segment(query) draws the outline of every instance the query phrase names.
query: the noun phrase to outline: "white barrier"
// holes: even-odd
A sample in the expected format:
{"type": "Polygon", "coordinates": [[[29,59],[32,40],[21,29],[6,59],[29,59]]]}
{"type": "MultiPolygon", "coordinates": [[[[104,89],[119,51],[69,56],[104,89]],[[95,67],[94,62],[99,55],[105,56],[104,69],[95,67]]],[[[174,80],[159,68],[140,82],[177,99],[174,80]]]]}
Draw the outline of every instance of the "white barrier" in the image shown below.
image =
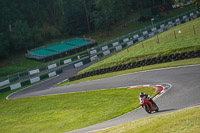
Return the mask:
{"type": "Polygon", "coordinates": [[[91,51],[90,50],[90,54],[94,54],[98,52],[97,51],[96,49],[91,51]]]}
{"type": "Polygon", "coordinates": [[[89,59],[92,61],[96,60],[97,59],[97,55],[93,56],[89,59]]]}
{"type": "Polygon", "coordinates": [[[154,36],[154,32],[153,32],[149,34],[149,38],[150,38],[154,36]]]}
{"type": "Polygon", "coordinates": [[[51,77],[55,76],[56,74],[55,70],[54,72],[49,73],[48,76],[51,77]]]}
{"type": "Polygon", "coordinates": [[[102,46],[102,50],[104,50],[108,49],[108,46],[104,46],[103,48],[102,46]]]}
{"type": "Polygon", "coordinates": [[[118,46],[114,49],[116,49],[116,51],[123,49],[122,48],[121,44],[120,46],[118,46]]]}
{"type": "Polygon", "coordinates": [[[29,73],[30,75],[35,74],[40,72],[40,70],[38,69],[33,70],[29,71],[29,73]]]}
{"type": "Polygon", "coordinates": [[[175,26],[171,24],[172,25],[168,25],[168,29],[169,29],[175,26]]]}
{"type": "Polygon", "coordinates": [[[48,69],[51,69],[57,67],[57,66],[56,62],[55,64],[52,64],[48,66],[48,69]]]}
{"type": "Polygon", "coordinates": [[[120,42],[114,42],[116,43],[112,43],[114,47],[120,44],[118,43],[120,42]]]}
{"type": "Polygon", "coordinates": [[[139,37],[141,38],[138,38],[139,43],[140,42],[144,40],[144,37],[139,37]]]}
{"type": "Polygon", "coordinates": [[[129,46],[133,45],[133,41],[128,41],[130,42],[127,42],[128,47],[129,46]]]}
{"type": "Polygon", "coordinates": [[[106,56],[106,55],[110,54],[110,50],[106,50],[108,51],[103,52],[104,56],[106,56]]]}
{"type": "Polygon", "coordinates": [[[186,15],[181,18],[185,19],[187,18],[187,17],[186,15]]]}
{"type": "Polygon", "coordinates": [[[174,21],[179,22],[180,22],[180,19],[179,18],[174,21]]]}
{"type": "Polygon", "coordinates": [[[10,81],[9,80],[5,80],[5,81],[0,82],[0,87],[6,85],[10,83],[10,81]]]}
{"type": "Polygon", "coordinates": [[[132,37],[135,39],[139,37],[140,36],[137,34],[132,37]]]}
{"type": "Polygon", "coordinates": [[[160,24],[160,28],[164,29],[165,27],[165,25],[163,23],[161,26],[160,24]]]}
{"type": "Polygon", "coordinates": [[[40,77],[36,77],[31,79],[30,78],[30,82],[31,84],[36,82],[40,81],[40,77]]]}
{"type": "Polygon", "coordinates": [[[144,31],[143,34],[144,35],[148,34],[148,31],[144,31]]]}
{"type": "Polygon", "coordinates": [[[74,64],[75,68],[79,67],[83,65],[83,62],[79,62],[79,63],[74,64]]]}
{"type": "Polygon", "coordinates": [[[153,32],[157,30],[157,28],[155,27],[151,29],[152,31],[153,32]]]}
{"type": "Polygon", "coordinates": [[[123,42],[128,42],[129,40],[129,38],[125,38],[124,40],[123,38],[123,42]]]}
{"type": "Polygon", "coordinates": [[[173,24],[173,22],[171,21],[169,21],[168,24],[169,25],[173,24]]]}
{"type": "Polygon", "coordinates": [[[68,60],[64,60],[64,64],[66,64],[72,62],[72,60],[70,59],[66,59],[68,60]]]}
{"type": "Polygon", "coordinates": [[[21,83],[16,83],[18,84],[11,85],[10,88],[12,90],[17,89],[21,87],[21,83]]]}

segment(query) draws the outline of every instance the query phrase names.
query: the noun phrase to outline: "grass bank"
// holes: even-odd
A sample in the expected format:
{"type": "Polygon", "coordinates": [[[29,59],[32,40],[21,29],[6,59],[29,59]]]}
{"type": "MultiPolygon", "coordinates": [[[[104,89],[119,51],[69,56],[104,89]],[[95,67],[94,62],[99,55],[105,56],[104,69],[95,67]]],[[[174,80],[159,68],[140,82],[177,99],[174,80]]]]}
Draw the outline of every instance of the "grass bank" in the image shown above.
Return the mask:
{"type": "Polygon", "coordinates": [[[104,60],[94,64],[80,72],[78,73],[80,74],[86,72],[117,65],[119,65],[132,62],[146,58],[149,58],[161,55],[166,55],[171,54],[175,52],[184,52],[193,50],[198,49],[200,49],[200,18],[199,18],[194,21],[191,21],[187,23],[180,25],[160,34],[159,35],[142,42],[137,44],[114,55],[104,60]],[[181,33],[178,32],[181,31],[181,33]]]}
{"type": "Polygon", "coordinates": [[[109,129],[103,131],[95,132],[98,133],[141,133],[145,132],[152,133],[163,133],[161,132],[168,133],[176,132],[179,133],[196,133],[200,131],[200,107],[193,107],[195,108],[187,109],[171,113],[164,114],[156,116],[146,118],[132,122],[124,124],[119,126],[113,127],[109,129]]]}
{"type": "Polygon", "coordinates": [[[103,74],[101,75],[93,76],[89,77],[74,81],[70,82],[68,80],[61,83],[62,84],[56,85],[58,86],[62,86],[72,84],[88,81],[93,80],[105,78],[116,76],[124,74],[132,73],[137,72],[149,70],[162,68],[175,67],[180,66],[191,65],[200,64],[200,58],[195,58],[193,59],[189,59],[177,61],[165,63],[153,65],[146,66],[138,68],[131,69],[122,71],[115,72],[103,74]]]}
{"type": "Polygon", "coordinates": [[[139,88],[127,90],[128,89],[124,88],[119,89],[111,89],[95,91],[82,92],[65,94],[59,95],[55,95],[39,97],[25,98],[10,100],[5,100],[5,96],[9,93],[0,94],[0,132],[10,132],[14,133],[21,132],[27,132],[31,133],[35,132],[52,133],[64,132],[72,130],[77,129],[108,120],[128,112],[138,107],[139,105],[138,94],[142,91],[146,93],[151,95],[152,97],[156,95],[154,92],[156,90],[153,88],[139,88]]]}

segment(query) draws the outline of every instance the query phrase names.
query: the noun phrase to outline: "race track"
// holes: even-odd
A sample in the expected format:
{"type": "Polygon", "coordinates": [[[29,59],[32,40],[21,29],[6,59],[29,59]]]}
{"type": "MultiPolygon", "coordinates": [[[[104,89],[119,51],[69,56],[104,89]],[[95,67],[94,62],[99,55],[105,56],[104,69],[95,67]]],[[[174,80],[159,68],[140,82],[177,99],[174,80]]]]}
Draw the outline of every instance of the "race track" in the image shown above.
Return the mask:
{"type": "MultiPolygon", "coordinates": [[[[69,73],[69,69],[66,69],[60,76],[38,84],[20,91],[9,96],[8,99],[12,99],[24,97],[38,96],[45,95],[65,93],[85,91],[92,90],[97,90],[110,88],[114,88],[128,86],[148,84],[163,83],[168,83],[172,85],[171,89],[167,91],[164,95],[155,100],[160,109],[160,112],[149,115],[142,109],[138,109],[118,117],[104,122],[74,131],[68,132],[70,133],[74,132],[75,133],[81,133],[93,131],[106,128],[142,118],[167,112],[175,111],[181,109],[189,107],[200,104],[200,65],[196,65],[192,66],[178,67],[173,68],[161,69],[148,71],[140,72],[118,76],[102,79],[75,84],[57,88],[51,87],[70,75],[67,75],[67,70],[69,73]]],[[[78,70],[74,70],[73,73],[75,74],[78,70]]]]}

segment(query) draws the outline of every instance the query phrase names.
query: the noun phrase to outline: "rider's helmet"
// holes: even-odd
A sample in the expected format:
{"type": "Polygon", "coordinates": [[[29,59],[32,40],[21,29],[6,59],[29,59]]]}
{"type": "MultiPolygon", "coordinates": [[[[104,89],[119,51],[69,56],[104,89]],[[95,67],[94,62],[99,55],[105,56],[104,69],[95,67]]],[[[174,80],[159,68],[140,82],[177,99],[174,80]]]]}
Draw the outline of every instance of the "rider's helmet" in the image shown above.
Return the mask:
{"type": "Polygon", "coordinates": [[[143,97],[144,95],[144,93],[142,91],[140,94],[140,97],[143,97]]]}

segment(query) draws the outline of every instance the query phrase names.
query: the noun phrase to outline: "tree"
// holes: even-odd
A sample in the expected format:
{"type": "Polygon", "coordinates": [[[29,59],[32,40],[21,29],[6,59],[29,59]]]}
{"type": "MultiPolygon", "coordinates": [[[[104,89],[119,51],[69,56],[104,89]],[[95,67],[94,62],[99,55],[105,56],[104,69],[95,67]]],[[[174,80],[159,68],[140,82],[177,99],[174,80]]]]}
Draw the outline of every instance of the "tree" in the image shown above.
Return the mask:
{"type": "Polygon", "coordinates": [[[86,14],[85,13],[84,0],[78,0],[74,1],[70,0],[65,0],[67,1],[63,1],[63,2],[65,6],[65,10],[64,8],[65,13],[64,20],[64,25],[63,29],[64,33],[71,35],[79,35],[83,34],[83,33],[88,31],[87,24],[86,14]]]}
{"type": "Polygon", "coordinates": [[[10,51],[9,52],[10,43],[5,34],[6,33],[0,33],[0,59],[7,57],[9,55],[10,51]]]}
{"type": "Polygon", "coordinates": [[[193,2],[196,6],[199,11],[200,9],[200,0],[193,0],[193,2]]]}
{"type": "Polygon", "coordinates": [[[11,34],[12,41],[12,45],[15,51],[16,50],[27,50],[30,46],[31,48],[33,43],[32,40],[32,32],[30,28],[29,27],[26,22],[22,22],[21,20],[17,21],[13,24],[13,26],[11,34]]]}
{"type": "Polygon", "coordinates": [[[24,17],[19,11],[17,8],[17,4],[14,2],[11,1],[13,0],[0,0],[0,4],[1,2],[0,7],[0,32],[7,32],[9,29],[9,25],[13,26],[11,25],[17,20],[23,19],[24,17]]]}
{"type": "Polygon", "coordinates": [[[126,13],[126,7],[125,9],[126,1],[124,0],[119,1],[117,0],[96,0],[94,1],[95,9],[92,15],[94,23],[96,29],[106,29],[108,34],[111,29],[111,25],[115,24],[118,21],[124,17],[126,13]]]}

